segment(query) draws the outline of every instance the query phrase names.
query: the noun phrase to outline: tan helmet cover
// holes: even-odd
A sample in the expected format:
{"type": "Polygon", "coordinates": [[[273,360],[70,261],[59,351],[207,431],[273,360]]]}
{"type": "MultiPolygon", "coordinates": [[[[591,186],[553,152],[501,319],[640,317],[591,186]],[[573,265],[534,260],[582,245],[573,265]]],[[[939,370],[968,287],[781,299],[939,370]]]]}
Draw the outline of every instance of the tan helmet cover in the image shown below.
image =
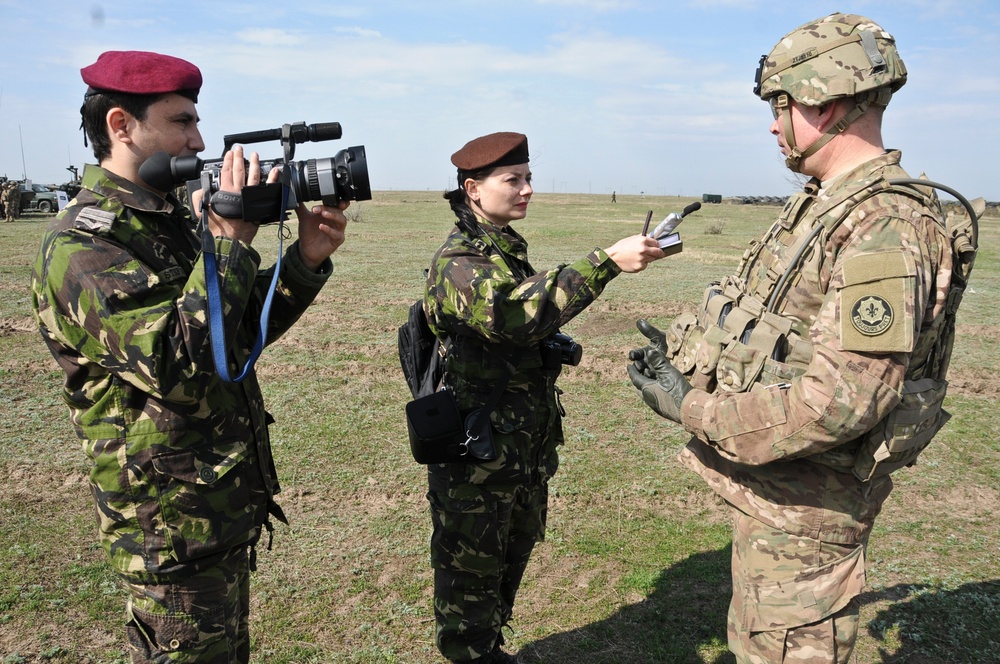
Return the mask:
{"type": "Polygon", "coordinates": [[[754,93],[765,101],[783,91],[803,105],[820,106],[834,99],[850,97],[872,90],[886,88],[894,92],[905,84],[907,75],[904,64],[898,54],[893,37],[872,20],[859,15],[835,13],[799,27],[782,38],[767,56],[762,56],[758,69],[754,93]]]}

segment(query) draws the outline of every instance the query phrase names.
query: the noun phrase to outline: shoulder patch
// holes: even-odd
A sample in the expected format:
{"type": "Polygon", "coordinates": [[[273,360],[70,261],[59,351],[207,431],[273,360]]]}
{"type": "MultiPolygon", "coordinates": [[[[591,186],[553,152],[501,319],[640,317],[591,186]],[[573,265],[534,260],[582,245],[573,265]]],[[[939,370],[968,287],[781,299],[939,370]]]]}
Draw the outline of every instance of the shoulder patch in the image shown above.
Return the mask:
{"type": "Polygon", "coordinates": [[[116,219],[116,214],[93,206],[89,206],[84,208],[79,212],[74,221],[74,227],[86,231],[99,233],[108,231],[111,227],[116,219]]]}
{"type": "Polygon", "coordinates": [[[839,292],[840,330],[841,345],[846,350],[881,353],[911,351],[914,343],[915,330],[916,280],[912,257],[901,250],[884,250],[859,254],[846,259],[843,268],[844,283],[839,292]]]}
{"type": "Polygon", "coordinates": [[[866,336],[877,336],[886,332],[892,324],[894,315],[892,307],[888,301],[879,295],[867,295],[857,300],[852,307],[850,314],[851,322],[856,330],[866,336]]]}

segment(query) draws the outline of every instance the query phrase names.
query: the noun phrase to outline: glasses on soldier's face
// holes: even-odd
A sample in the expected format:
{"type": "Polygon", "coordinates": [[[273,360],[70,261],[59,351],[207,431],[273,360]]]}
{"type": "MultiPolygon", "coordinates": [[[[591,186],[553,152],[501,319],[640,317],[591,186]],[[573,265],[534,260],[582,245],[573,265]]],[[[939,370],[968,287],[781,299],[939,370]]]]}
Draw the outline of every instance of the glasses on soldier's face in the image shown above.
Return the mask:
{"type": "Polygon", "coordinates": [[[774,119],[776,120],[781,116],[781,111],[789,106],[789,96],[783,93],[772,97],[768,100],[772,113],[774,119]]]}

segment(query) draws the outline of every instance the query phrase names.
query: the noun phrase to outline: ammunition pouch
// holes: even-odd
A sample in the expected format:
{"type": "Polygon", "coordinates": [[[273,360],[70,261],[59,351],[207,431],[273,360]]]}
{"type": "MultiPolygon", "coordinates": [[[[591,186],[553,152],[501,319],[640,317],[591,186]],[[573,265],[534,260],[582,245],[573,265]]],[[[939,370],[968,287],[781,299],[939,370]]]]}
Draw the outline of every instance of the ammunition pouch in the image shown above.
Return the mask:
{"type": "MultiPolygon", "coordinates": [[[[684,313],[671,323],[667,336],[667,348],[670,361],[686,375],[694,386],[710,392],[743,392],[752,390],[757,383],[763,386],[787,382],[804,373],[812,357],[812,344],[791,331],[791,321],[764,309],[756,299],[740,293],[731,277],[725,284],[708,286],[700,317],[684,313]]],[[[946,381],[929,378],[904,381],[901,401],[897,407],[859,440],[811,457],[815,462],[845,472],[853,472],[862,482],[885,476],[902,467],[911,465],[950,418],[942,406],[947,386],[946,381]]]]}
{"type": "Polygon", "coordinates": [[[803,373],[812,356],[812,344],[791,333],[791,322],[776,314],[766,311],[759,301],[742,293],[738,281],[732,277],[722,284],[712,284],[707,288],[699,317],[689,313],[682,314],[671,322],[666,335],[667,356],[673,365],[686,376],[694,387],[707,391],[736,392],[748,391],[757,383],[768,385],[787,381],[803,373]]]}

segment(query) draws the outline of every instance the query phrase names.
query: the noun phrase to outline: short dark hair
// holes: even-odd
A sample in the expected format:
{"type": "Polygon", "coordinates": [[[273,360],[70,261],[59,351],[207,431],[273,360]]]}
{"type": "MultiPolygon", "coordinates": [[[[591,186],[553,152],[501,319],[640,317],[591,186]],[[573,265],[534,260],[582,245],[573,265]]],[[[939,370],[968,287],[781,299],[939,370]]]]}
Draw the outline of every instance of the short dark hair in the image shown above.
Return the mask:
{"type": "MultiPolygon", "coordinates": [[[[141,122],[145,121],[149,107],[169,93],[147,94],[131,94],[99,90],[90,90],[86,95],[81,110],[81,127],[85,133],[85,138],[90,140],[95,157],[99,163],[111,155],[111,138],[107,129],[106,122],[107,112],[118,106],[141,122]]],[[[195,101],[197,97],[195,91],[182,90],[176,93],[195,101]]]]}

